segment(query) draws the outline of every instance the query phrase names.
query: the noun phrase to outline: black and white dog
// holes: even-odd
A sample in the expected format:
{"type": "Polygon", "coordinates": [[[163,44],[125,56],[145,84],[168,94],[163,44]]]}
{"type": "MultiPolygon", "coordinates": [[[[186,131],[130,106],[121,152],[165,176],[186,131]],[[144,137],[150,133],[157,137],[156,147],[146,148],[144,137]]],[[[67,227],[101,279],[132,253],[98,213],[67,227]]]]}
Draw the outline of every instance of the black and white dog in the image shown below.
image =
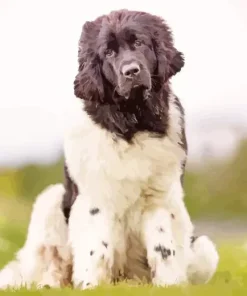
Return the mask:
{"type": "Polygon", "coordinates": [[[163,286],[187,283],[206,283],[215,272],[218,262],[218,255],[214,245],[206,236],[193,239],[193,226],[185,206],[183,196],[183,175],[186,162],[187,150],[184,122],[184,112],[180,102],[171,89],[170,78],[182,69],[184,65],[183,55],[174,46],[170,29],[162,18],[142,12],[121,10],[100,17],[84,25],[79,45],[79,71],[74,82],[75,99],[71,106],[71,119],[66,131],[64,145],[66,177],[65,185],[56,185],[48,188],[38,197],[32,214],[27,241],[22,250],[18,253],[17,260],[9,264],[0,274],[0,286],[4,287],[35,283],[42,286],[62,287],[72,280],[74,286],[83,289],[94,287],[104,282],[108,283],[123,278],[132,279],[137,278],[163,286]]]}

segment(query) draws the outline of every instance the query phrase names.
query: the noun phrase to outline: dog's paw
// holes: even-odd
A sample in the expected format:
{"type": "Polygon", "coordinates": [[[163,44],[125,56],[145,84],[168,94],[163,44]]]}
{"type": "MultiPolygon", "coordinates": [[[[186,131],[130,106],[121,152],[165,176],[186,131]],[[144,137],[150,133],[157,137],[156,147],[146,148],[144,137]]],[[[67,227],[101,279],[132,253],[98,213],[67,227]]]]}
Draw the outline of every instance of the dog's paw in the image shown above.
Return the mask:
{"type": "Polygon", "coordinates": [[[186,282],[186,277],[182,271],[179,267],[177,260],[175,251],[172,244],[167,244],[165,245],[161,244],[156,245],[154,248],[151,261],[152,263],[151,269],[152,271],[152,283],[156,286],[168,286],[181,284],[186,282]]]}
{"type": "Polygon", "coordinates": [[[217,268],[219,260],[219,256],[216,247],[212,241],[206,236],[200,236],[193,242],[192,246],[193,256],[188,268],[188,273],[189,279],[192,284],[204,284],[208,282],[214,274],[217,268]]]}
{"type": "Polygon", "coordinates": [[[157,265],[157,266],[156,270],[152,273],[153,275],[152,281],[153,285],[158,286],[166,287],[171,286],[185,284],[187,283],[186,275],[185,277],[181,270],[174,266],[165,266],[163,263],[161,266],[157,265]]]}
{"type": "Polygon", "coordinates": [[[76,267],[74,271],[73,280],[75,287],[82,290],[94,288],[102,283],[110,283],[112,279],[113,254],[112,250],[107,241],[101,241],[90,248],[87,254],[86,261],[80,261],[85,263],[80,266],[80,268],[76,267]]]}

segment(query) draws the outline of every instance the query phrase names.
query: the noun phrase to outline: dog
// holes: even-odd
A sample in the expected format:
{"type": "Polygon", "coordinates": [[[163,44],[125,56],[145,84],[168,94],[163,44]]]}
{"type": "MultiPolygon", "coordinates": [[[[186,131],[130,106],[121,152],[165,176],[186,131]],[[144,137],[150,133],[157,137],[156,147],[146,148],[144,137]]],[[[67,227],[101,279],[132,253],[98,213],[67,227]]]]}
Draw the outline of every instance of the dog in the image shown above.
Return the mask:
{"type": "Polygon", "coordinates": [[[206,237],[201,237],[191,244],[193,233],[193,226],[183,200],[183,178],[187,155],[184,110],[178,98],[173,92],[169,80],[180,71],[184,65],[184,55],[174,47],[171,30],[162,18],[144,12],[124,10],[112,12],[84,25],[80,39],[78,56],[79,68],[74,82],[75,104],[70,126],[66,129],[64,146],[67,180],[66,192],[63,203],[64,212],[69,222],[69,238],[73,259],[73,284],[80,289],[92,288],[103,282],[110,283],[123,277],[128,279],[139,278],[160,286],[165,286],[193,282],[207,282],[215,271],[218,261],[218,255],[212,242],[206,237]],[[194,261],[199,258],[208,264],[201,266],[194,261]]]}
{"type": "Polygon", "coordinates": [[[184,203],[183,179],[187,155],[184,108],[172,90],[170,80],[184,67],[184,55],[174,47],[171,30],[162,18],[145,12],[120,10],[99,17],[94,21],[85,23],[80,37],[78,56],[79,67],[74,83],[74,100],[71,104],[70,122],[66,127],[64,143],[65,169],[65,183],[50,187],[37,197],[36,206],[32,214],[38,219],[31,219],[27,241],[16,260],[5,267],[0,274],[0,287],[31,285],[60,287],[65,283],[80,289],[90,289],[103,283],[110,283],[125,279],[138,279],[160,286],[178,285],[185,283],[199,284],[209,282],[216,270],[219,258],[214,243],[206,236],[194,237],[194,228],[184,203]],[[44,214],[44,207],[50,210],[44,214]],[[42,235],[37,235],[39,228],[42,235]]]}

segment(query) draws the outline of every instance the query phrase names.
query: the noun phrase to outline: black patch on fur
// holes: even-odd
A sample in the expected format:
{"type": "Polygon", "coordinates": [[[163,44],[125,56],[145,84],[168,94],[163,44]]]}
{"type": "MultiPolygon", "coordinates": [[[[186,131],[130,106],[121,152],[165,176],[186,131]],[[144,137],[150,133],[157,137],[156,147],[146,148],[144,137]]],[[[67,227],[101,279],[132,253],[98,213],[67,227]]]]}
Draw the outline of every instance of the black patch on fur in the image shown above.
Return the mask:
{"type": "Polygon", "coordinates": [[[92,208],[90,211],[91,216],[92,215],[95,215],[99,213],[100,212],[99,208],[92,208]]]}
{"type": "MultiPolygon", "coordinates": [[[[184,109],[181,103],[177,97],[175,99],[176,108],[177,107],[181,114],[181,139],[179,143],[178,143],[182,148],[185,152],[186,154],[186,158],[187,158],[188,151],[188,147],[185,130],[185,114],[184,109]]],[[[182,171],[182,173],[180,178],[181,182],[182,186],[183,185],[184,179],[185,169],[186,163],[186,159],[181,163],[182,171]]]]}
{"type": "Polygon", "coordinates": [[[159,227],[158,230],[160,232],[165,232],[163,228],[161,227],[159,227]]]}
{"type": "Polygon", "coordinates": [[[94,252],[92,249],[90,252],[90,256],[91,256],[95,253],[94,252]]]}
{"type": "Polygon", "coordinates": [[[159,245],[157,246],[153,249],[157,252],[161,252],[160,253],[163,259],[167,259],[171,254],[171,250],[164,247],[165,246],[159,245]]]}
{"type": "Polygon", "coordinates": [[[103,241],[102,240],[102,244],[103,244],[105,248],[108,248],[108,243],[107,243],[103,241]]]}
{"type": "Polygon", "coordinates": [[[74,181],[71,178],[69,174],[68,169],[66,164],[64,164],[64,182],[65,192],[63,196],[62,207],[63,212],[66,219],[66,222],[67,224],[69,219],[71,208],[78,194],[78,188],[74,181]]]}
{"type": "Polygon", "coordinates": [[[191,239],[191,244],[192,244],[197,240],[198,236],[192,236],[191,239]]]}
{"type": "Polygon", "coordinates": [[[89,286],[90,284],[91,283],[87,283],[86,286],[89,286]]]}
{"type": "Polygon", "coordinates": [[[173,219],[175,219],[175,216],[172,212],[171,217],[173,219]]]}

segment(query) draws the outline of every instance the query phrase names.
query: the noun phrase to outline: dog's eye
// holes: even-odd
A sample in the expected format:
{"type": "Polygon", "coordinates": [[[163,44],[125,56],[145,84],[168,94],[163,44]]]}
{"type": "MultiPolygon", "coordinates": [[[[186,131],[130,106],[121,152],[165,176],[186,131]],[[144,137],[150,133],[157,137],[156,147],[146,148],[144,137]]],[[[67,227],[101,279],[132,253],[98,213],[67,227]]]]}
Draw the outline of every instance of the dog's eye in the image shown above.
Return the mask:
{"type": "Polygon", "coordinates": [[[108,48],[105,52],[105,55],[108,57],[112,57],[114,55],[114,51],[113,50],[109,48],[109,50],[108,48]]]}
{"type": "Polygon", "coordinates": [[[134,43],[135,47],[138,47],[142,45],[142,41],[138,39],[136,39],[134,43]]]}

